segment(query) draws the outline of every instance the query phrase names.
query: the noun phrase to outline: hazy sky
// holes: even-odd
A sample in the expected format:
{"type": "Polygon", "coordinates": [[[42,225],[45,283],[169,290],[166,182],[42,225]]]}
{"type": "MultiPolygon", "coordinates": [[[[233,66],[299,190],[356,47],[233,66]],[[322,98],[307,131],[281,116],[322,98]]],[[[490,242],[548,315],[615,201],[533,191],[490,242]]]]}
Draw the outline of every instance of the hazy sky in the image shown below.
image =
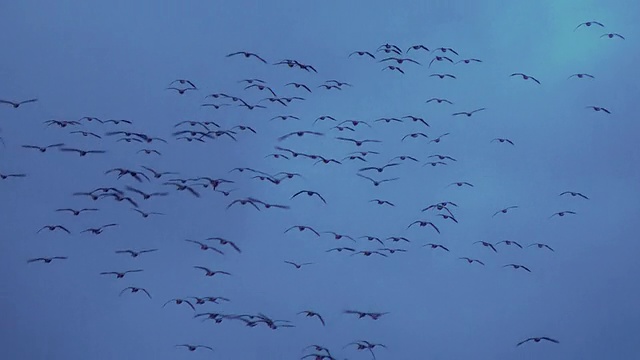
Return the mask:
{"type": "Polygon", "coordinates": [[[290,1],[21,1],[0,3],[0,100],[39,100],[16,108],[0,103],[0,174],[27,173],[27,177],[0,179],[0,359],[298,359],[309,344],[327,345],[336,359],[370,359],[371,353],[344,346],[360,339],[387,345],[374,351],[378,359],[630,359],[640,352],[639,264],[640,166],[638,111],[638,4],[633,1],[290,1]],[[141,182],[104,171],[118,167],[141,171],[141,166],[178,173],[183,179],[204,176],[233,180],[218,189],[235,190],[228,196],[199,186],[200,199],[162,184],[165,178],[141,182]],[[201,321],[188,306],[162,305],[170,299],[191,296],[224,296],[229,303],[197,305],[197,313],[258,314],[291,321],[295,328],[246,327],[240,320],[201,321]],[[235,128],[237,142],[224,136],[201,143],[178,141],[171,135],[183,120],[214,121],[225,131],[239,125],[250,126],[257,134],[235,128]],[[124,189],[128,185],[148,192],[169,191],[169,196],[149,199],[127,192],[145,210],[166,214],[143,219],[127,202],[71,196],[103,186],[124,189]],[[341,245],[370,251],[384,247],[359,236],[404,236],[412,242],[385,242],[385,247],[408,250],[385,257],[325,251],[341,245]],[[377,62],[388,56],[375,50],[387,42],[404,49],[421,43],[430,49],[401,54],[421,63],[400,65],[405,74],[383,69],[394,62],[377,62]],[[317,164],[306,158],[266,158],[277,146],[340,160],[342,164],[317,164]],[[249,77],[263,79],[280,97],[303,96],[287,106],[260,100],[272,95],[238,82],[249,77]],[[377,187],[355,174],[364,166],[382,166],[401,154],[418,158],[384,170],[359,172],[376,179],[400,178],[377,187]],[[48,120],[77,120],[84,116],[132,120],[133,125],[88,123],[64,128],[43,124],[48,120]],[[248,167],[271,174],[285,171],[303,174],[276,185],[230,169],[248,167]],[[122,129],[164,138],[168,143],[126,143],[104,133],[122,129]],[[242,253],[221,245],[224,256],[187,242],[216,236],[235,241],[242,253]],[[58,144],[108,152],[82,157],[53,148],[44,153],[21,146],[58,144]],[[227,204],[248,196],[291,207],[263,209],[227,204]],[[351,235],[356,241],[311,233],[285,230],[295,224],[351,235]],[[249,110],[229,100],[204,97],[220,91],[268,108],[249,110]],[[421,209],[446,200],[458,223],[421,209]],[[190,79],[199,89],[181,95],[167,88],[174,79],[190,79]],[[373,122],[380,117],[422,116],[431,127],[415,122],[373,122]],[[291,58],[314,67],[317,73],[272,63],[291,58]],[[330,128],[350,118],[365,121],[352,132],[330,128]],[[498,244],[496,253],[475,241],[497,242],[514,239],[525,248],[498,244]],[[389,313],[375,320],[342,313],[348,310],[389,313]],[[423,166],[434,153],[451,156],[444,166],[423,166]],[[253,51],[268,61],[224,56],[235,51],[253,51]],[[481,63],[429,62],[437,55],[460,60],[477,57],[481,63]],[[308,135],[277,141],[281,135],[301,130],[322,132],[323,136],[308,135]],[[159,250],[133,258],[115,250],[155,248],[159,250]],[[377,151],[361,160],[343,160],[352,150],[377,151]],[[381,140],[358,147],[335,136],[381,140]],[[204,344],[216,350],[190,352],[176,344],[204,344]],[[349,82],[340,90],[317,87],[330,79],[349,82]],[[326,325],[296,313],[311,309],[323,315],[326,325]],[[328,202],[304,195],[290,199],[298,190],[317,190],[328,202]],[[72,233],[37,231],[43,225],[65,225],[72,233]],[[100,208],[75,217],[56,208],[100,208]],[[80,231],[111,223],[119,224],[95,236],[80,231]],[[153,299],[139,293],[119,293],[129,285],[148,289],[153,299]],[[528,337],[556,338],[558,342],[516,344],[528,337]],[[119,279],[100,272],[144,269],[119,279]],[[27,263],[27,259],[65,255],[67,260],[27,263]],[[193,265],[232,273],[207,277],[193,265]],[[433,221],[441,233],[429,227],[409,226],[415,220],[433,221]],[[75,130],[94,131],[101,140],[70,133],[75,130]],[[542,84],[509,75],[518,71],[535,77],[542,84]],[[377,59],[347,55],[356,50],[372,52],[377,59]],[[313,93],[285,85],[291,82],[307,83],[313,93]],[[584,21],[600,21],[605,27],[595,26],[574,28],[584,21]],[[565,191],[578,191],[590,199],[558,195],[565,191]],[[446,98],[454,104],[425,103],[432,97],[446,98]],[[400,139],[413,132],[424,132],[429,138],[400,139]],[[321,115],[334,116],[339,122],[313,122],[321,115]],[[143,148],[156,148],[162,156],[136,153],[143,148]],[[312,262],[298,270],[283,261],[312,262]],[[295,115],[301,120],[269,120],[278,115],[295,115]],[[451,114],[486,107],[470,117],[451,114]],[[510,263],[526,265],[532,272],[502,266],[510,263]],[[377,197],[396,206],[380,206],[368,201],[377,197]],[[422,247],[428,243],[442,244],[451,251],[422,247]],[[596,78],[567,78],[574,73],[589,73],[596,78]],[[435,73],[454,74],[457,79],[429,77],[435,73]],[[435,51],[440,47],[452,47],[459,55],[435,51]],[[468,181],[473,187],[447,186],[456,181],[468,181]],[[544,242],[556,251],[526,246],[544,242]],[[610,32],[622,34],[626,39],[599,37],[610,32]],[[233,104],[217,110],[202,103],[233,104]],[[612,114],[594,111],[586,106],[606,107],[612,114]],[[549,217],[559,211],[575,211],[575,215],[549,217]],[[516,146],[490,141],[508,137],[516,146]],[[468,263],[459,257],[472,257],[486,264],[468,263]],[[509,205],[517,208],[491,216],[509,205]],[[439,143],[429,141],[449,132],[439,143]]]}

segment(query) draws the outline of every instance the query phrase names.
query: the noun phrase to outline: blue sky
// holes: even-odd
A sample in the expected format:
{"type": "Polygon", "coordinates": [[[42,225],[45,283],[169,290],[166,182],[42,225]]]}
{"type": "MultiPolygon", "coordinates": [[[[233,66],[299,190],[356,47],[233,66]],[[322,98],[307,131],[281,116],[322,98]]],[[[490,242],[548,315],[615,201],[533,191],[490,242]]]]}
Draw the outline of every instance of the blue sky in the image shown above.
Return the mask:
{"type": "Polygon", "coordinates": [[[637,241],[640,179],[637,114],[637,4],[631,1],[492,1],[370,2],[228,1],[118,1],[101,2],[65,1],[23,1],[0,4],[0,38],[4,50],[0,62],[0,100],[39,99],[16,109],[0,103],[0,174],[25,173],[27,177],[0,180],[0,359],[212,358],[217,359],[296,359],[309,344],[324,344],[337,359],[369,359],[372,354],[344,345],[361,339],[384,344],[388,349],[374,349],[377,359],[431,358],[562,359],[630,358],[638,352],[634,334],[639,333],[637,241]],[[141,182],[103,172],[116,167],[140,170],[142,165],[188,177],[207,176],[232,180],[229,197],[200,187],[200,199],[153,180],[141,182]],[[198,305],[197,312],[264,315],[293,322],[294,328],[245,327],[241,321],[201,322],[188,307],[162,304],[175,297],[225,296],[230,303],[198,305]],[[261,78],[281,96],[304,96],[304,101],[249,110],[235,105],[216,109],[201,107],[207,94],[223,92],[256,103],[269,95],[237,82],[247,78],[261,78]],[[385,243],[408,251],[380,257],[325,252],[335,246],[351,246],[360,251],[382,248],[363,239],[348,240],[284,230],[297,224],[354,236],[407,237],[411,243],[385,243]],[[104,186],[124,189],[128,184],[148,192],[168,191],[170,196],[139,201],[141,210],[165,213],[144,219],[126,204],[104,199],[94,202],[71,194],[104,186]],[[236,130],[237,141],[222,137],[202,143],[182,143],[170,135],[183,120],[214,121],[224,129],[250,125],[258,134],[236,130]],[[345,160],[342,164],[314,165],[313,160],[264,158],[278,146],[341,160],[358,147],[335,136],[381,140],[360,148],[380,153],[367,155],[367,163],[345,160]],[[374,51],[387,42],[403,48],[422,43],[432,51],[403,53],[422,64],[401,64],[404,74],[386,70],[377,60],[347,56],[355,50],[374,51]],[[401,154],[421,160],[366,174],[376,179],[399,177],[378,187],[355,175],[362,166],[382,166],[401,154]],[[133,120],[133,125],[84,123],[71,129],[44,125],[47,120],[77,120],[84,116],[133,120]],[[121,142],[105,132],[128,129],[168,140],[151,146],[121,142]],[[229,170],[245,166],[272,174],[285,171],[303,174],[277,185],[229,170]],[[184,241],[216,236],[235,241],[242,253],[223,246],[224,256],[184,241]],[[312,123],[321,115],[369,122],[352,133],[336,132],[333,123],[312,123]],[[482,63],[428,65],[440,46],[457,50],[452,59],[478,58],[482,63]],[[108,151],[84,157],[51,149],[44,154],[21,145],[55,145],[108,151]],[[250,196],[291,208],[257,210],[249,206],[225,208],[231,201],[250,196]],[[458,224],[421,209],[440,201],[449,201],[458,224]],[[497,253],[475,242],[546,243],[556,251],[496,245],[497,253]],[[165,88],[179,77],[192,80],[199,89],[180,95],[165,88]],[[271,64],[289,58],[314,66],[318,73],[271,64]],[[443,166],[422,166],[432,154],[446,154],[458,160],[443,166]],[[374,321],[342,313],[347,309],[389,313],[374,321]],[[386,124],[376,118],[422,116],[430,127],[408,121],[386,124]],[[324,136],[278,139],[281,135],[302,130],[323,132],[324,136]],[[101,210],[75,217],[55,209],[96,207],[101,210]],[[328,90],[316,87],[332,78],[354,86],[328,90]],[[233,274],[209,278],[192,266],[204,266],[233,274]],[[225,54],[251,50],[270,64],[225,54]],[[129,285],[147,288],[153,299],[140,294],[118,294],[129,285]],[[184,342],[214,347],[192,353],[174,346],[184,342]],[[158,248],[135,259],[115,250],[158,248]],[[441,232],[407,225],[423,218],[436,224],[441,232]],[[50,263],[27,263],[27,259],[65,255],[68,259],[50,263]],[[299,190],[319,191],[328,203],[303,195],[290,199],[299,190]],[[119,224],[95,236],[80,231],[110,223],[119,224]],[[53,223],[66,226],[72,233],[36,231],[53,223]],[[318,311],[328,325],[295,313],[305,310],[318,311]],[[560,340],[515,346],[524,339],[541,336],[560,340]],[[119,279],[99,272],[144,269],[119,279]],[[98,133],[103,139],[85,138],[69,131],[81,129],[98,133]],[[454,105],[425,103],[431,97],[449,98],[454,105]],[[541,84],[508,75],[517,72],[533,75],[541,84]],[[313,93],[283,85],[290,82],[306,83],[313,93]],[[395,208],[367,202],[374,197],[392,201],[395,208]],[[430,139],[400,139],[412,132],[424,132],[430,139]],[[143,146],[156,148],[162,156],[137,153],[143,146]],[[608,31],[622,34],[627,40],[599,38],[608,31]],[[592,74],[595,79],[566,79],[575,72],[592,74]],[[486,107],[470,118],[451,114],[486,107]],[[558,194],[570,190],[589,196],[589,200],[558,194]],[[526,265],[532,272],[501,267],[511,263],[526,265]],[[451,252],[423,247],[429,242],[445,245],[451,252]],[[578,28],[579,23],[596,20],[606,25],[578,28]],[[296,115],[300,120],[268,120],[278,115],[296,115]],[[284,261],[313,262],[298,270],[284,261]],[[458,257],[479,258],[485,265],[469,264],[458,257]],[[434,73],[453,73],[457,79],[429,77],[434,73]],[[469,181],[474,187],[446,186],[456,181],[469,181]],[[550,218],[555,212],[570,210],[577,214],[550,218]],[[518,208],[491,217],[496,211],[515,204],[518,208]],[[608,108],[611,114],[589,110],[591,105],[608,108]],[[490,141],[508,137],[516,146],[490,141]],[[428,141],[448,132],[439,144],[428,141]]]}

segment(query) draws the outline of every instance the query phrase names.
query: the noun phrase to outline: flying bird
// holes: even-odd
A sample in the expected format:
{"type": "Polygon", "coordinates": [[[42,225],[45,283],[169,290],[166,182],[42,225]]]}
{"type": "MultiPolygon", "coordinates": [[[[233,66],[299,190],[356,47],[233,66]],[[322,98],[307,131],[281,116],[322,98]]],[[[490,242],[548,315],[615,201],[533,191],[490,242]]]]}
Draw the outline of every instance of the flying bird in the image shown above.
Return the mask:
{"type": "Polygon", "coordinates": [[[18,108],[22,105],[28,103],[30,103],[38,101],[38,99],[34,98],[35,99],[31,99],[17,102],[5,100],[1,100],[0,98],[0,104],[7,104],[13,106],[13,108],[18,108]]]}
{"type": "Polygon", "coordinates": [[[574,29],[574,32],[579,28],[583,26],[587,27],[591,27],[593,25],[597,25],[603,28],[605,27],[603,24],[597,21],[589,21],[581,23],[574,29]]]}
{"type": "Polygon", "coordinates": [[[525,343],[530,341],[534,341],[536,343],[540,342],[541,340],[545,340],[554,343],[559,343],[559,341],[548,337],[531,337],[533,338],[529,338],[518,343],[516,346],[519,346],[525,343]]]}
{"type": "Polygon", "coordinates": [[[532,80],[535,82],[539,84],[541,84],[540,81],[533,77],[525,74],[523,73],[514,73],[510,75],[510,77],[517,76],[523,77],[522,78],[522,79],[527,80],[532,80]]]}
{"type": "Polygon", "coordinates": [[[231,53],[227,55],[226,56],[226,57],[230,57],[238,55],[242,55],[246,58],[254,57],[266,64],[268,62],[258,55],[254,53],[244,51],[240,51],[238,52],[231,53]]]}

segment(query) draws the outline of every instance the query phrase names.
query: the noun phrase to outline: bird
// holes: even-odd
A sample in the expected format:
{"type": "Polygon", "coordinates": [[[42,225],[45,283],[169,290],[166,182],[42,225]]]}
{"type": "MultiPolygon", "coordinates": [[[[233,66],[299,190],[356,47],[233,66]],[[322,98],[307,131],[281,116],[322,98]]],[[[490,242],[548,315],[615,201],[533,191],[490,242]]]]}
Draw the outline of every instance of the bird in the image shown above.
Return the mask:
{"type": "Polygon", "coordinates": [[[579,28],[583,26],[587,27],[591,27],[593,25],[597,25],[603,28],[605,27],[603,24],[597,21],[589,21],[581,23],[579,25],[578,24],[574,30],[574,32],[579,28]]]}
{"type": "Polygon", "coordinates": [[[473,264],[471,263],[476,262],[482,265],[486,265],[481,261],[476,259],[474,259],[467,257],[459,257],[459,259],[466,260],[469,264],[473,264]]]}
{"type": "Polygon", "coordinates": [[[234,52],[226,55],[226,57],[230,57],[238,55],[242,55],[246,58],[254,57],[266,64],[268,62],[258,55],[254,53],[243,51],[237,51],[239,52],[234,52]]]}
{"type": "Polygon", "coordinates": [[[209,277],[213,277],[214,275],[219,274],[227,275],[231,276],[231,274],[225,271],[213,271],[205,267],[201,266],[194,266],[194,268],[199,269],[205,271],[205,276],[209,277]]]}
{"type": "Polygon", "coordinates": [[[57,209],[54,211],[59,212],[69,212],[73,214],[75,216],[77,216],[84,212],[88,212],[99,211],[98,209],[94,208],[84,208],[77,210],[69,208],[60,208],[62,209],[57,209]]]}
{"type": "Polygon", "coordinates": [[[600,38],[607,38],[611,39],[615,37],[619,38],[623,40],[625,40],[625,37],[617,33],[607,33],[602,35],[601,34],[600,38]]]}
{"type": "Polygon", "coordinates": [[[548,337],[532,337],[527,339],[526,339],[518,343],[516,346],[519,346],[525,343],[530,341],[534,341],[536,343],[540,342],[541,340],[545,340],[554,343],[559,343],[559,341],[555,339],[548,337]]]}
{"type": "Polygon", "coordinates": [[[128,290],[131,290],[131,293],[137,293],[141,291],[143,292],[151,299],[152,297],[148,291],[146,289],[137,287],[136,287],[131,286],[124,289],[120,292],[120,296],[125,292],[128,290]]]}
{"type": "Polygon", "coordinates": [[[528,271],[526,272],[531,272],[531,270],[527,267],[523,265],[517,264],[506,264],[508,265],[503,265],[503,267],[511,267],[515,269],[518,269],[523,268],[521,269],[528,271]]]}
{"type": "Polygon", "coordinates": [[[64,143],[56,143],[58,144],[54,144],[41,147],[42,146],[28,145],[22,145],[23,148],[35,149],[42,153],[45,153],[48,149],[52,148],[61,147],[65,145],[64,143]]]}
{"type": "Polygon", "coordinates": [[[594,79],[594,76],[586,73],[577,73],[568,77],[567,79],[571,79],[572,77],[583,78],[589,78],[594,79]]]}
{"type": "Polygon", "coordinates": [[[9,178],[23,178],[27,176],[26,174],[17,174],[19,173],[11,174],[6,174],[0,173],[0,179],[5,180],[9,178]]]}
{"type": "Polygon", "coordinates": [[[446,99],[442,98],[431,98],[427,100],[426,103],[437,102],[438,104],[445,103],[452,105],[454,103],[446,99]]]}
{"type": "Polygon", "coordinates": [[[46,257],[34,258],[27,260],[27,263],[31,263],[41,261],[44,263],[48,264],[52,262],[54,260],[64,260],[69,259],[65,256],[55,256],[51,257],[46,257]]]}
{"type": "Polygon", "coordinates": [[[178,305],[185,304],[192,308],[192,310],[196,310],[193,304],[189,301],[184,299],[176,298],[177,299],[172,299],[164,303],[162,307],[164,308],[167,304],[172,303],[174,303],[178,305]]]}
{"type": "Polygon", "coordinates": [[[205,251],[208,250],[212,250],[222,255],[224,255],[224,253],[220,250],[214,247],[210,246],[209,246],[206,244],[198,241],[187,239],[185,239],[185,241],[199,245],[201,250],[205,251]]]}
{"type": "Polygon", "coordinates": [[[145,250],[141,250],[137,251],[131,250],[116,250],[115,253],[118,254],[129,254],[131,257],[136,258],[140,255],[144,253],[148,253],[157,251],[159,249],[147,249],[145,250]]]}
{"type": "Polygon", "coordinates": [[[0,104],[6,104],[10,105],[14,108],[18,108],[22,105],[24,104],[31,103],[38,101],[37,97],[33,99],[31,99],[17,102],[5,100],[1,100],[0,98],[0,104]]]}
{"type": "Polygon", "coordinates": [[[549,218],[556,216],[562,217],[568,214],[577,214],[573,211],[559,211],[561,212],[557,212],[551,215],[549,218]]]}
{"type": "Polygon", "coordinates": [[[501,213],[507,214],[508,210],[518,208],[518,206],[510,206],[505,208],[504,208],[497,211],[491,216],[494,217],[498,214],[501,213]]]}
{"type": "Polygon", "coordinates": [[[327,203],[325,199],[317,192],[309,190],[302,190],[297,192],[293,195],[292,195],[290,199],[292,199],[301,194],[305,194],[309,196],[313,196],[314,195],[321,199],[325,204],[327,203]]]}
{"type": "Polygon", "coordinates": [[[540,84],[541,84],[540,81],[533,77],[529,75],[522,73],[513,73],[509,76],[511,77],[515,76],[519,76],[523,78],[521,79],[528,80],[532,80],[537,83],[540,84]]]}
{"type": "Polygon", "coordinates": [[[600,112],[600,111],[604,112],[608,114],[611,114],[611,112],[607,109],[603,107],[595,106],[586,106],[586,108],[590,108],[594,110],[596,112],[600,112]]]}
{"type": "Polygon", "coordinates": [[[504,142],[508,143],[512,145],[514,145],[513,141],[509,140],[511,139],[503,138],[495,138],[490,142],[496,142],[496,141],[500,143],[504,143],[504,142]]]}
{"type": "Polygon", "coordinates": [[[549,249],[550,251],[554,251],[549,245],[542,243],[534,243],[527,246],[528,247],[535,246],[540,249],[545,248],[549,249]]]}
{"type": "Polygon", "coordinates": [[[304,263],[297,263],[290,261],[285,261],[283,262],[292,265],[297,269],[300,269],[302,266],[311,265],[314,263],[308,263],[310,262],[304,263]]]}
{"type": "Polygon", "coordinates": [[[452,116],[465,115],[468,117],[470,117],[475,113],[481,111],[486,110],[486,108],[481,108],[468,112],[457,112],[452,114],[452,116]]]}
{"type": "Polygon", "coordinates": [[[477,241],[472,244],[480,243],[485,247],[489,247],[491,249],[495,252],[497,253],[497,251],[493,244],[489,243],[490,242],[481,241],[477,241]]]}
{"type": "Polygon", "coordinates": [[[208,346],[200,345],[182,344],[178,345],[175,346],[177,347],[184,347],[188,350],[192,352],[198,350],[196,349],[203,348],[212,351],[214,351],[212,347],[208,346]]]}
{"type": "Polygon", "coordinates": [[[128,273],[132,273],[141,272],[144,270],[140,269],[136,269],[138,270],[130,270],[122,272],[101,272],[100,275],[116,275],[116,278],[121,279],[119,278],[124,278],[124,276],[128,273]]]}
{"type": "Polygon", "coordinates": [[[37,233],[40,233],[41,231],[46,229],[50,231],[54,231],[57,229],[59,229],[69,234],[71,234],[71,233],[68,229],[61,225],[46,225],[39,229],[37,233]]]}
{"type": "Polygon", "coordinates": [[[589,198],[583,194],[579,192],[567,191],[563,192],[558,195],[561,196],[568,194],[572,196],[573,197],[578,196],[586,200],[590,199],[589,198]]]}
{"type": "Polygon", "coordinates": [[[503,243],[505,243],[507,245],[512,245],[512,244],[517,246],[518,247],[522,249],[522,247],[518,242],[511,240],[502,240],[504,241],[497,242],[496,245],[503,243]]]}
{"type": "Polygon", "coordinates": [[[351,53],[350,53],[348,57],[350,57],[354,55],[362,56],[366,56],[365,55],[370,57],[373,59],[375,59],[375,56],[369,52],[367,51],[355,51],[351,53]]]}
{"type": "Polygon", "coordinates": [[[449,252],[449,249],[446,247],[440,244],[429,243],[422,246],[423,247],[429,246],[431,249],[435,249],[440,248],[444,250],[449,252]]]}

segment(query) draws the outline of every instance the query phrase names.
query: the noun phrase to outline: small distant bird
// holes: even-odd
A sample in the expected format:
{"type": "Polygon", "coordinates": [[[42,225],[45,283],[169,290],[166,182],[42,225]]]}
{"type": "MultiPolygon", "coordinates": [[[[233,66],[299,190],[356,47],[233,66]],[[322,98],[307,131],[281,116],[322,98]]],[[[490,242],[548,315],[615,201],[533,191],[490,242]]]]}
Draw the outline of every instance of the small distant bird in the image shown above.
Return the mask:
{"type": "Polygon", "coordinates": [[[533,77],[525,74],[523,73],[514,73],[510,75],[510,77],[517,76],[519,76],[523,78],[521,79],[528,80],[532,80],[537,83],[540,84],[541,84],[540,81],[533,77]]]}
{"type": "Polygon", "coordinates": [[[611,114],[611,112],[607,109],[603,107],[593,106],[586,106],[586,108],[590,108],[597,112],[598,112],[602,111],[608,114],[611,114]]]}
{"type": "Polygon", "coordinates": [[[65,256],[55,256],[53,257],[47,257],[35,258],[27,260],[27,263],[31,263],[41,261],[47,264],[51,263],[54,260],[63,260],[68,258],[65,256]]]}
{"type": "Polygon", "coordinates": [[[519,346],[525,343],[530,341],[534,341],[536,343],[540,342],[541,340],[545,340],[554,343],[559,343],[559,341],[548,337],[531,337],[533,338],[529,338],[518,343],[516,346],[519,346]]]}
{"type": "Polygon", "coordinates": [[[198,348],[202,348],[210,350],[210,351],[214,351],[212,347],[208,346],[200,345],[182,344],[180,345],[176,345],[176,347],[186,347],[188,350],[192,352],[198,349],[198,348]]]}
{"type": "Polygon", "coordinates": [[[144,253],[154,252],[158,250],[156,249],[149,249],[145,250],[136,251],[132,250],[118,250],[114,252],[117,254],[129,254],[131,257],[136,258],[140,255],[144,253]]]}
{"type": "Polygon", "coordinates": [[[150,299],[152,298],[150,294],[147,290],[143,288],[133,287],[132,288],[131,286],[124,289],[120,292],[120,296],[125,292],[128,290],[131,290],[131,293],[137,293],[141,291],[145,293],[150,299]]]}
{"type": "Polygon", "coordinates": [[[42,227],[37,233],[39,233],[43,230],[46,229],[50,231],[54,231],[57,229],[63,230],[65,232],[69,234],[71,234],[69,230],[63,226],[59,225],[46,225],[42,227]]]}
{"type": "Polygon", "coordinates": [[[306,310],[304,311],[298,312],[298,314],[305,314],[306,317],[316,317],[319,319],[323,326],[325,325],[325,322],[321,315],[316,312],[308,310],[306,310]]]}
{"type": "Polygon", "coordinates": [[[382,71],[387,70],[385,69],[393,70],[391,71],[396,70],[401,73],[404,74],[404,71],[400,68],[396,66],[390,65],[386,67],[381,70],[382,71]]]}
{"type": "Polygon", "coordinates": [[[116,278],[121,279],[119,278],[124,278],[124,276],[128,273],[142,272],[144,270],[140,269],[136,269],[138,270],[130,270],[122,272],[101,272],[100,275],[116,275],[116,278]]]}
{"type": "Polygon", "coordinates": [[[49,148],[61,147],[64,146],[64,143],[58,143],[56,144],[48,145],[43,147],[39,146],[31,145],[22,145],[23,148],[36,149],[40,152],[42,153],[46,152],[49,148]]]}
{"type": "Polygon", "coordinates": [[[182,95],[185,94],[186,91],[193,90],[198,90],[195,88],[191,88],[193,87],[188,88],[184,88],[168,87],[167,90],[174,90],[178,92],[178,94],[182,95]]]}
{"type": "Polygon", "coordinates": [[[528,247],[535,246],[540,249],[545,248],[550,249],[548,250],[554,251],[550,246],[543,243],[534,243],[527,246],[528,247]]]}
{"type": "Polygon", "coordinates": [[[486,265],[481,261],[476,259],[474,259],[467,257],[459,257],[459,259],[461,259],[465,260],[470,264],[474,262],[476,262],[482,265],[486,265]]]}
{"type": "Polygon", "coordinates": [[[38,101],[38,99],[33,98],[35,99],[26,100],[18,102],[16,102],[5,100],[1,100],[0,98],[0,104],[8,104],[13,106],[13,108],[18,108],[23,104],[30,103],[38,101]]]}
{"type": "Polygon", "coordinates": [[[571,195],[573,197],[578,196],[588,200],[589,198],[581,193],[578,192],[566,191],[558,195],[561,196],[567,194],[571,195]]]}
{"type": "Polygon", "coordinates": [[[194,89],[197,88],[194,83],[189,80],[185,79],[177,79],[170,83],[169,86],[170,86],[177,82],[182,85],[187,84],[188,84],[194,88],[194,89]]]}
{"type": "Polygon", "coordinates": [[[389,205],[393,207],[395,206],[394,204],[386,200],[378,199],[371,199],[373,200],[369,200],[369,202],[374,202],[378,204],[376,205],[389,205]]]}
{"type": "Polygon", "coordinates": [[[467,115],[465,116],[470,117],[475,113],[481,111],[486,110],[486,108],[481,108],[474,110],[470,112],[457,112],[452,114],[452,116],[463,115],[467,115]]]}
{"type": "Polygon", "coordinates": [[[462,187],[464,185],[471,187],[474,187],[474,185],[468,182],[454,182],[450,184],[447,186],[455,185],[459,187],[462,187]]]}
{"type": "Polygon", "coordinates": [[[583,26],[588,27],[589,27],[593,25],[597,25],[603,28],[605,27],[602,23],[595,21],[588,21],[580,24],[574,29],[574,32],[579,28],[583,26]]]}
{"type": "Polygon", "coordinates": [[[446,99],[442,98],[432,98],[428,100],[427,99],[426,103],[429,103],[434,101],[438,103],[439,104],[445,102],[443,103],[454,104],[450,101],[446,99]]]}
{"type": "Polygon", "coordinates": [[[495,244],[497,245],[503,243],[505,243],[507,245],[512,245],[512,244],[517,246],[522,249],[522,247],[518,242],[510,240],[504,240],[499,242],[495,244]]]}
{"type": "Polygon", "coordinates": [[[523,265],[517,264],[508,264],[503,266],[504,267],[513,267],[515,269],[519,269],[521,268],[527,271],[527,272],[531,272],[531,270],[527,267],[523,265]]]}
{"type": "Polygon", "coordinates": [[[184,299],[176,298],[177,299],[172,299],[166,302],[163,306],[164,308],[167,304],[171,303],[175,303],[177,305],[186,304],[190,307],[195,311],[196,310],[193,304],[189,301],[184,299]]]}
{"type": "Polygon", "coordinates": [[[74,216],[78,216],[79,215],[83,212],[92,211],[98,211],[98,209],[92,208],[85,208],[78,210],[73,209],[69,208],[65,208],[63,209],[58,209],[54,211],[59,212],[71,212],[74,216]]]}
{"type": "Polygon", "coordinates": [[[314,263],[297,263],[290,261],[285,261],[283,262],[292,265],[298,269],[299,269],[303,266],[310,265],[314,263]]]}
{"type": "Polygon", "coordinates": [[[312,196],[314,195],[321,199],[325,204],[327,203],[325,199],[317,192],[308,190],[301,190],[294,194],[290,199],[292,199],[299,195],[304,193],[305,194],[311,197],[312,196]]]}
{"type": "Polygon", "coordinates": [[[494,217],[498,214],[501,213],[505,213],[505,214],[509,211],[507,210],[518,208],[518,206],[511,206],[504,208],[497,211],[491,216],[494,217]]]}
{"type": "Polygon", "coordinates": [[[214,275],[219,274],[227,275],[231,276],[231,274],[225,271],[213,271],[205,267],[199,266],[194,266],[194,268],[206,271],[205,276],[209,277],[213,277],[214,275]]]}
{"type": "Polygon", "coordinates": [[[616,37],[621,38],[619,39],[625,40],[625,39],[622,35],[615,33],[608,33],[606,34],[602,34],[600,38],[606,37],[610,39],[616,37]]]}
{"type": "Polygon", "coordinates": [[[568,77],[568,79],[571,79],[572,77],[583,78],[587,77],[593,79],[594,79],[594,76],[589,74],[583,73],[577,73],[568,77]]]}
{"type": "Polygon", "coordinates": [[[238,52],[231,53],[227,55],[226,56],[226,57],[230,57],[238,55],[242,55],[246,58],[254,57],[266,64],[268,62],[258,55],[254,53],[244,51],[240,51],[238,52]]]}
{"type": "Polygon", "coordinates": [[[355,51],[351,53],[350,53],[348,57],[350,57],[354,55],[362,56],[366,55],[372,58],[373,59],[375,59],[375,56],[369,52],[367,51],[355,51]]]}
{"type": "Polygon", "coordinates": [[[497,251],[493,244],[489,243],[490,242],[481,241],[477,241],[472,244],[480,243],[485,247],[489,247],[491,249],[495,252],[497,253],[497,251]]]}
{"type": "Polygon", "coordinates": [[[577,214],[573,211],[559,211],[561,212],[557,212],[550,216],[549,218],[556,216],[562,217],[568,214],[577,214]]]}
{"type": "Polygon", "coordinates": [[[422,246],[424,247],[428,246],[432,249],[435,249],[440,248],[446,251],[448,251],[450,250],[446,247],[440,244],[429,243],[422,246]]]}
{"type": "Polygon", "coordinates": [[[495,141],[502,143],[506,142],[512,145],[515,145],[512,141],[506,138],[496,138],[491,141],[492,142],[497,142],[495,141]]]}

